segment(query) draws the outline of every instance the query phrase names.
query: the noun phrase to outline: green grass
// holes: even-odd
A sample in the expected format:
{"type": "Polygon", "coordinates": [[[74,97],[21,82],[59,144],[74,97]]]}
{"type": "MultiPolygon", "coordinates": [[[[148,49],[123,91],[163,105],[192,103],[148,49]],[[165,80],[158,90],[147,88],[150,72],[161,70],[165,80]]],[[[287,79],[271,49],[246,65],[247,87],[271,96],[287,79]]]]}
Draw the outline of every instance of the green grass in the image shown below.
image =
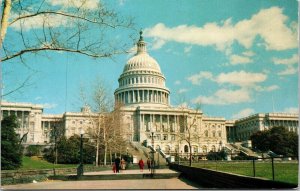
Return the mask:
{"type": "MultiPolygon", "coordinates": [[[[220,171],[249,176],[253,176],[253,166],[252,161],[241,161],[237,162],[233,161],[222,161],[224,162],[218,161],[217,162],[211,161],[202,161],[198,163],[194,163],[192,166],[200,168],[206,168],[220,171]]],[[[296,184],[298,184],[298,162],[283,162],[275,161],[274,164],[274,180],[296,184]]],[[[255,163],[255,176],[272,180],[272,165],[270,161],[263,162],[257,161],[255,163]]]]}
{"type": "MultiPolygon", "coordinates": [[[[24,156],[22,160],[22,168],[21,166],[20,170],[40,169],[52,169],[54,166],[54,164],[41,159],[36,157],[30,157],[24,156]]],[[[78,164],[57,164],[56,163],[55,168],[73,168],[78,166],[78,164]]]]}

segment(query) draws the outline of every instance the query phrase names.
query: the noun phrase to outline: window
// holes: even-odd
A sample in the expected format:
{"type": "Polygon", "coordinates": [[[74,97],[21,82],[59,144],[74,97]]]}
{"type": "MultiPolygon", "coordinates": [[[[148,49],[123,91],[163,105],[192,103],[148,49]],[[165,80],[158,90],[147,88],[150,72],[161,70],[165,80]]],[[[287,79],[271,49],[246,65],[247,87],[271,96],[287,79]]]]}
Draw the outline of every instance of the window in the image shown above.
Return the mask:
{"type": "Polygon", "coordinates": [[[185,153],[189,152],[189,149],[187,145],[184,146],[184,151],[185,153]]]}
{"type": "Polygon", "coordinates": [[[208,137],[208,131],[206,130],[204,134],[205,134],[205,137],[208,137]]]}
{"type": "Polygon", "coordinates": [[[159,135],[157,135],[157,140],[161,140],[161,136],[159,135]]]}
{"type": "Polygon", "coordinates": [[[194,153],[197,153],[198,152],[198,148],[199,147],[195,146],[193,148],[194,153]]]}
{"type": "Polygon", "coordinates": [[[168,136],[167,135],[163,135],[163,140],[167,140],[168,138],[168,136]]]}
{"type": "Polygon", "coordinates": [[[175,135],[171,135],[171,140],[174,141],[175,139],[175,135]]]}
{"type": "Polygon", "coordinates": [[[221,131],[219,131],[218,134],[219,137],[221,137],[221,131]]]}

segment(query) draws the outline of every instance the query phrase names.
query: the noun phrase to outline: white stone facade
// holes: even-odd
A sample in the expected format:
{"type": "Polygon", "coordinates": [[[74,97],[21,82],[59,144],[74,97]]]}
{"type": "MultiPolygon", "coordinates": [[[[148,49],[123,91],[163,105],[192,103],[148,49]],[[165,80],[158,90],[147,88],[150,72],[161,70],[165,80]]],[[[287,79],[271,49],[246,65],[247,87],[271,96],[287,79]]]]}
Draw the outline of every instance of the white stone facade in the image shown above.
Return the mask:
{"type": "Polygon", "coordinates": [[[298,119],[298,114],[284,113],[266,113],[264,114],[260,113],[262,114],[257,114],[246,117],[235,121],[234,124],[235,131],[234,140],[237,141],[244,141],[249,140],[251,135],[256,132],[259,131],[267,130],[273,127],[283,126],[285,127],[290,131],[296,132],[298,135],[298,126],[299,128],[298,119]]]}
{"type": "MultiPolygon", "coordinates": [[[[137,44],[137,53],[131,58],[127,62],[122,73],[119,78],[119,86],[115,91],[114,95],[116,103],[122,103],[123,123],[128,141],[146,143],[152,146],[152,139],[151,134],[154,133],[154,148],[159,148],[166,153],[171,153],[180,152],[185,153],[189,152],[188,143],[180,137],[191,137],[192,152],[200,154],[219,150],[228,142],[241,141],[248,140],[253,133],[260,130],[265,130],[277,126],[285,126],[290,130],[298,133],[298,114],[285,114],[275,113],[257,114],[237,120],[226,121],[224,117],[208,117],[203,114],[201,110],[193,110],[185,108],[173,107],[170,104],[170,91],[165,85],[165,78],[161,71],[160,67],[156,60],[147,53],[146,44],[141,36],[137,44]]],[[[20,137],[27,133],[27,137],[23,143],[26,144],[49,144],[53,139],[51,132],[54,128],[62,128],[66,137],[69,137],[75,134],[79,134],[82,128],[86,133],[91,128],[95,127],[95,122],[100,115],[93,113],[88,109],[84,108],[79,112],[69,112],[59,115],[49,115],[43,114],[43,107],[39,105],[20,103],[14,103],[2,102],[1,107],[2,115],[16,115],[20,123],[20,128],[16,130],[20,137]]]]}
{"type": "Polygon", "coordinates": [[[28,135],[24,137],[23,142],[25,144],[40,144],[44,143],[43,135],[43,131],[41,126],[41,122],[43,110],[43,107],[40,105],[36,105],[28,103],[19,103],[1,102],[1,111],[2,117],[4,117],[10,115],[15,115],[17,118],[20,125],[16,132],[20,137],[20,138],[27,134],[28,135]]]}

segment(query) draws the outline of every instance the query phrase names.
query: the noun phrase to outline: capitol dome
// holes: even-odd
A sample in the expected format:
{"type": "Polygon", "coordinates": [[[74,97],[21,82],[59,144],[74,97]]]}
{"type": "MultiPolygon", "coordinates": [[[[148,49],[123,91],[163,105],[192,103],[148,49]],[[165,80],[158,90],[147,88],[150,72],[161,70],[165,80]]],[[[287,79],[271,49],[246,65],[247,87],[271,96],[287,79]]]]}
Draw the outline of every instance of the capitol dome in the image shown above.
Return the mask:
{"type": "Polygon", "coordinates": [[[123,72],[120,76],[119,80],[119,87],[115,91],[115,98],[116,102],[120,102],[126,105],[137,104],[152,104],[169,105],[169,90],[165,86],[165,78],[162,73],[159,65],[157,61],[148,54],[146,48],[146,44],[143,39],[141,31],[140,33],[140,38],[137,44],[137,51],[135,55],[129,59],[124,67],[123,72]]]}

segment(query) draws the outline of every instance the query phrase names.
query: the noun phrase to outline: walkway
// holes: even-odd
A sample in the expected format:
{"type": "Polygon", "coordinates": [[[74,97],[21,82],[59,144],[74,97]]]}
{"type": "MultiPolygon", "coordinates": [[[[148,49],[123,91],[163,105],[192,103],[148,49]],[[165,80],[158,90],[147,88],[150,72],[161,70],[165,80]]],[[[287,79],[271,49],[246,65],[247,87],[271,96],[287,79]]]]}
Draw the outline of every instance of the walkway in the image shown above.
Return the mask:
{"type": "MultiPolygon", "coordinates": [[[[138,174],[149,173],[148,169],[143,171],[145,172],[140,172],[140,170],[124,170],[119,174],[115,174],[115,176],[120,176],[121,180],[93,180],[71,181],[64,181],[50,180],[43,182],[24,184],[13,185],[9,185],[1,187],[3,189],[12,189],[16,190],[16,189],[20,190],[29,189],[199,189],[199,186],[183,178],[175,178],[177,177],[166,179],[152,179],[148,178],[142,179],[134,179],[126,180],[121,178],[122,174],[138,174]]],[[[101,171],[97,172],[92,172],[84,173],[84,175],[113,175],[113,171],[101,171]]],[[[165,173],[176,173],[178,172],[167,169],[159,169],[155,172],[161,175],[165,173]]]]}

